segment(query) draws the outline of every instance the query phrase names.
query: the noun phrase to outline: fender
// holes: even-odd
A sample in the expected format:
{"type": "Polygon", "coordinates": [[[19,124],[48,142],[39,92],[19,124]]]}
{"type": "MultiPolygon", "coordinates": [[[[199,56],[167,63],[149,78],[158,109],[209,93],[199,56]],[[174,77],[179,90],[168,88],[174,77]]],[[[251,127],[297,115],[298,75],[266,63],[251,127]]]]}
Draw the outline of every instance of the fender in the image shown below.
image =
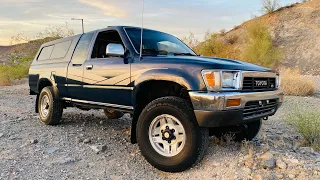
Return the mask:
{"type": "MultiPolygon", "coordinates": [[[[43,82],[47,82],[51,83],[53,90],[55,99],[56,98],[60,98],[59,89],[58,91],[57,85],[55,81],[55,72],[53,71],[51,72],[42,73],[39,77],[38,86],[37,84],[37,89],[39,92],[40,86],[40,84],[43,82]]],[[[37,93],[41,94],[40,93],[40,92],[37,93]]]]}
{"type": "Polygon", "coordinates": [[[199,77],[198,78],[193,76],[187,72],[181,69],[176,69],[163,68],[159,69],[153,69],[146,71],[135,78],[134,76],[132,80],[133,82],[134,80],[134,87],[132,95],[132,104],[134,105],[136,101],[136,97],[137,93],[142,85],[147,82],[150,81],[157,80],[173,82],[177,83],[184,87],[189,91],[194,90],[198,90],[203,89],[204,84],[202,79],[203,78],[199,77]]]}

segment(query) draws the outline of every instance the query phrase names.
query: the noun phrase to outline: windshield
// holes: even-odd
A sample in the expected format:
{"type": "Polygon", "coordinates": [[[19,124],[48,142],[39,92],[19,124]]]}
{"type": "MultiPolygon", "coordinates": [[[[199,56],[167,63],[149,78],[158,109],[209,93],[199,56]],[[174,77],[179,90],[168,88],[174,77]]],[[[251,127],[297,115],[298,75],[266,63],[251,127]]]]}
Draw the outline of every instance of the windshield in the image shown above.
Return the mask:
{"type": "MultiPolygon", "coordinates": [[[[164,33],[156,31],[144,29],[143,32],[143,48],[142,55],[171,55],[169,54],[176,55],[188,55],[195,56],[196,54],[187,46],[177,38],[171,35],[164,33]]],[[[139,28],[125,28],[125,32],[126,31],[136,50],[138,52],[140,51],[141,33],[141,29],[139,28]]]]}

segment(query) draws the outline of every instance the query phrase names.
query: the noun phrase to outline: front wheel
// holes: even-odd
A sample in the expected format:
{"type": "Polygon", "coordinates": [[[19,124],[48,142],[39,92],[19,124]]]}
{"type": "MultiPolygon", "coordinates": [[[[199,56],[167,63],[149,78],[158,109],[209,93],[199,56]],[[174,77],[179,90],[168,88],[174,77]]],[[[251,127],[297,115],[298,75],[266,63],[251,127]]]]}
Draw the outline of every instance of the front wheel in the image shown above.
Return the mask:
{"type": "Polygon", "coordinates": [[[175,97],[163,97],[153,101],[146,106],[139,117],[136,131],[138,144],[142,154],[151,165],[161,170],[169,172],[179,172],[189,168],[201,160],[207,147],[209,134],[207,128],[201,128],[197,125],[193,110],[192,109],[187,101],[181,98],[175,97]]]}

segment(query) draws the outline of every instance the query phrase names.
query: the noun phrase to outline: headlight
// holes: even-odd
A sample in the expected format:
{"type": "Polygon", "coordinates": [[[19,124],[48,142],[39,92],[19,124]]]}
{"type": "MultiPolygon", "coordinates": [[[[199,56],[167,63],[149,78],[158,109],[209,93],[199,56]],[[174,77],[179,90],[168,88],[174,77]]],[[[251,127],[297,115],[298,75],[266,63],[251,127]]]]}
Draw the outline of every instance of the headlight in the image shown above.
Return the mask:
{"type": "Polygon", "coordinates": [[[223,90],[235,90],[240,88],[240,79],[241,79],[240,75],[240,71],[223,71],[207,70],[203,70],[202,73],[202,75],[208,90],[210,91],[223,90]]]}
{"type": "Polygon", "coordinates": [[[280,76],[281,75],[277,74],[276,79],[276,88],[280,88],[281,80],[280,81],[280,76]]]}

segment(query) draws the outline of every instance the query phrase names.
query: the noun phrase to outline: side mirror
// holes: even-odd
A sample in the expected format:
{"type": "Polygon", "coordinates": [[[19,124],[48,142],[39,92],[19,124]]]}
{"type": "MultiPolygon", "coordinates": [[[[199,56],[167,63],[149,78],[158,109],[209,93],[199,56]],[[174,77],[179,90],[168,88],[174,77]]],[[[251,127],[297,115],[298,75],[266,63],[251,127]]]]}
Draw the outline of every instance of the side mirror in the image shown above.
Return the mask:
{"type": "Polygon", "coordinates": [[[121,44],[111,43],[107,45],[106,50],[106,55],[108,56],[123,57],[125,52],[124,53],[124,49],[122,45],[121,44]]]}

